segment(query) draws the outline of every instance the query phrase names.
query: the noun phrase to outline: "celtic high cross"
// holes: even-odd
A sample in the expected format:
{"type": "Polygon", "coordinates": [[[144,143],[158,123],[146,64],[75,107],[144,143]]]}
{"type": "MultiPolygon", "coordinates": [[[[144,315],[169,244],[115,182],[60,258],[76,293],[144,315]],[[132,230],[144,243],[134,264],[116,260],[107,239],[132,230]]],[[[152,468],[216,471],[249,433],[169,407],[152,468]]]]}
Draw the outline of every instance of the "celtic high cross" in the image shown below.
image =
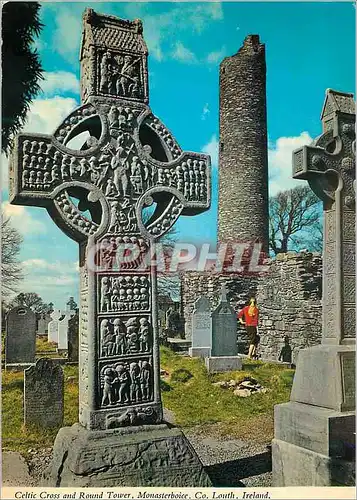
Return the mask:
{"type": "Polygon", "coordinates": [[[293,176],[297,179],[306,179],[314,192],[323,202],[324,215],[323,272],[323,344],[350,344],[355,343],[355,184],[356,171],[355,146],[355,106],[353,95],[339,92],[328,89],[322,113],[323,134],[317,138],[311,146],[305,146],[295,151],[293,157],[293,176]]]}
{"type": "Polygon", "coordinates": [[[207,155],[182,151],[175,139],[148,106],[147,48],[142,35],[142,25],[139,20],[129,21],[97,14],[88,8],[83,17],[84,27],[80,53],[81,69],[81,106],[72,112],[51,136],[39,134],[22,134],[17,137],[10,168],[10,203],[45,207],[57,225],[70,237],[79,243],[80,257],[80,350],[79,371],[80,401],[79,422],[88,429],[106,429],[129,425],[160,423],[163,419],[160,393],[159,356],[156,304],[156,270],[142,270],[140,257],[149,250],[153,242],[166,233],[181,215],[193,215],[209,209],[210,203],[210,161],[207,155]],[[113,256],[123,242],[137,245],[141,254],[134,260],[115,268],[113,256]],[[97,271],[88,264],[91,248],[99,248],[96,258],[100,265],[97,271]],[[143,215],[143,210],[151,204],[153,209],[149,221],[143,215]],[[81,137],[88,137],[78,151],[74,149],[81,137]]]}

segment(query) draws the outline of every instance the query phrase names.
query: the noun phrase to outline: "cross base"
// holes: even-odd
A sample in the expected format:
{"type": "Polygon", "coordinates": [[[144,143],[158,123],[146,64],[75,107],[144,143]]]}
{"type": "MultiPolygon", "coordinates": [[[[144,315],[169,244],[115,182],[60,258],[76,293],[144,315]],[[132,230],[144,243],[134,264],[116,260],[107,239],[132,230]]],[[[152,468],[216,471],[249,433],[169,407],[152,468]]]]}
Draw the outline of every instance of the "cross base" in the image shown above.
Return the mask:
{"type": "Polygon", "coordinates": [[[333,409],[337,411],[355,411],[355,345],[333,345],[323,344],[301,350],[298,356],[297,365],[290,400],[296,402],[319,407],[333,409]]]}
{"type": "Polygon", "coordinates": [[[353,345],[329,345],[323,344],[299,351],[295,376],[290,398],[290,402],[274,406],[274,439],[272,443],[273,485],[278,487],[293,486],[355,486],[355,353],[353,345]]]}
{"type": "Polygon", "coordinates": [[[179,429],[164,424],[158,425],[147,425],[102,431],[90,431],[85,429],[79,424],[75,424],[71,427],[63,427],[58,433],[54,444],[53,457],[52,463],[44,475],[43,486],[60,487],[128,487],[148,486],[155,487],[208,487],[213,486],[196,453],[187,439],[179,429]]]}
{"type": "Polygon", "coordinates": [[[338,486],[355,486],[355,462],[333,457],[326,456],[281,440],[273,439],[272,443],[273,487],[313,486],[317,487],[338,486]]]}

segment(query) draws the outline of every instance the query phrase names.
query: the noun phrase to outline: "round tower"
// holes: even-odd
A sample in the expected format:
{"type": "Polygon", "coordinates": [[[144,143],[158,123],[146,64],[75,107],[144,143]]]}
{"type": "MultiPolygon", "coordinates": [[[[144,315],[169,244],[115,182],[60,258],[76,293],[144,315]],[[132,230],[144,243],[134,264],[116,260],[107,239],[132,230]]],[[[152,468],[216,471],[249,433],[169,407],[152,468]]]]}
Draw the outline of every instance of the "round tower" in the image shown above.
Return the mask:
{"type": "Polygon", "coordinates": [[[269,230],[268,203],[268,168],[266,102],[266,76],[265,45],[260,43],[259,35],[250,35],[245,38],[243,45],[236,54],[223,60],[220,66],[220,132],[219,155],[219,184],[218,243],[233,241],[238,242],[249,241],[258,241],[262,243],[264,252],[268,254],[269,230]]]}

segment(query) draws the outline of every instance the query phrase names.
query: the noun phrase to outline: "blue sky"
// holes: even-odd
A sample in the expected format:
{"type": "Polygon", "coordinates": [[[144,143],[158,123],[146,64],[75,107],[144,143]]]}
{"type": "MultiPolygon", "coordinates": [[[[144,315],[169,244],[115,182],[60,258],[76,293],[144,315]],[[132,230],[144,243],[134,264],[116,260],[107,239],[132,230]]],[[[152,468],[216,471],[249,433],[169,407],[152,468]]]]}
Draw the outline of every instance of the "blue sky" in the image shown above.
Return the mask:
{"type": "MultiPolygon", "coordinates": [[[[291,180],[291,152],[321,133],[320,115],[326,87],[354,93],[355,85],[355,10],[353,2],[274,2],[252,2],[142,3],[100,2],[92,3],[42,3],[41,20],[45,27],[36,43],[46,72],[41,93],[31,107],[25,130],[34,132],[51,133],[68,113],[79,104],[79,63],[78,59],[83,9],[88,6],[101,13],[111,14],[128,19],[140,18],[143,22],[145,39],[149,49],[149,75],[150,105],[153,111],[173,133],[183,149],[211,153],[214,172],[212,209],[208,212],[192,218],[182,217],[177,224],[180,239],[184,241],[216,241],[217,184],[218,96],[218,74],[219,64],[223,57],[236,53],[247,34],[259,34],[262,43],[266,43],[270,194],[297,184],[291,180]]],[[[10,206],[7,201],[6,161],[2,161],[4,173],[2,195],[4,212],[12,216],[13,224],[25,236],[21,256],[26,276],[22,289],[39,293],[46,302],[52,301],[61,309],[70,295],[78,297],[77,244],[65,236],[54,224],[44,209],[10,206]]]]}

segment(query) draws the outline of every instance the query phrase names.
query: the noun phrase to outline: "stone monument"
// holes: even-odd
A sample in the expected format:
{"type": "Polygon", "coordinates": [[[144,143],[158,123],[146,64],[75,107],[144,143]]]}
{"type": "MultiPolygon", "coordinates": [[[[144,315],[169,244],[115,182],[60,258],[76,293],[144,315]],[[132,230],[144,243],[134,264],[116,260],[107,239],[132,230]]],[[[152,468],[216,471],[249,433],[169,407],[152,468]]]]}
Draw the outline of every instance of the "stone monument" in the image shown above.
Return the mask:
{"type": "Polygon", "coordinates": [[[45,428],[61,427],[63,423],[64,411],[64,381],[63,370],[61,366],[53,360],[45,358],[39,358],[35,364],[24,371],[24,425],[34,425],[45,428]]]}
{"type": "Polygon", "coordinates": [[[5,360],[6,367],[11,365],[22,364],[30,364],[35,362],[36,342],[36,315],[30,308],[20,305],[10,310],[7,315],[6,320],[5,360]]]}
{"type": "Polygon", "coordinates": [[[48,342],[53,342],[58,343],[58,322],[62,315],[60,310],[55,310],[51,313],[51,318],[53,319],[49,322],[48,327],[48,342]]]}
{"type": "MultiPolygon", "coordinates": [[[[268,254],[269,243],[268,190],[268,156],[266,94],[266,70],[265,45],[260,42],[259,35],[248,35],[236,54],[224,58],[220,65],[219,86],[219,128],[219,167],[218,242],[262,242],[262,251],[268,254]]],[[[254,285],[243,282],[244,287],[254,285]]]]}
{"type": "Polygon", "coordinates": [[[309,146],[305,146],[293,152],[293,178],[308,180],[311,188],[323,202],[324,214],[323,259],[323,328],[321,345],[299,351],[295,377],[289,403],[275,406],[275,438],[272,444],[273,470],[273,481],[275,486],[304,486],[355,485],[355,276],[355,106],[352,95],[327,89],[322,115],[323,133],[309,146]]]}
{"type": "Polygon", "coordinates": [[[51,317],[49,313],[43,313],[38,320],[37,333],[37,335],[48,335],[48,325],[51,320],[51,317]]]}
{"type": "Polygon", "coordinates": [[[211,353],[212,339],[212,329],[211,306],[210,302],[207,297],[201,296],[195,301],[194,308],[192,315],[192,346],[189,350],[189,355],[193,357],[199,356],[200,357],[209,357],[211,353]]]}
{"type": "Polygon", "coordinates": [[[210,481],[193,449],[180,430],[168,427],[163,421],[160,382],[156,292],[156,267],[144,265],[158,238],[165,234],[181,215],[193,215],[209,209],[210,203],[210,160],[207,155],[182,151],[173,136],[149,108],[147,53],[141,20],[128,21],[111,16],[100,15],[87,8],[83,18],[83,34],[80,53],[82,105],[71,113],[51,136],[22,134],[17,137],[10,169],[10,198],[12,203],[45,207],[58,226],[69,236],[79,243],[80,293],[79,424],[60,430],[55,441],[53,462],[48,475],[48,483],[63,486],[209,486],[210,481]],[[70,148],[71,140],[86,131],[89,136],[78,151],[70,148]],[[152,205],[154,209],[150,219],[144,222],[143,209],[152,205]]]}
{"type": "Polygon", "coordinates": [[[59,319],[58,322],[58,337],[57,348],[58,352],[68,351],[68,337],[69,321],[72,316],[74,316],[75,312],[76,311],[70,311],[66,310],[64,317],[59,319]]]}
{"type": "Polygon", "coordinates": [[[77,309],[75,314],[69,319],[68,326],[68,361],[74,363],[78,363],[79,357],[79,314],[77,309]]]}
{"type": "Polygon", "coordinates": [[[227,300],[226,288],[223,284],[221,293],[220,302],[216,309],[212,313],[212,342],[211,355],[205,359],[206,367],[209,372],[221,372],[235,370],[240,370],[242,367],[242,359],[237,354],[237,317],[236,313],[227,300]]]}

